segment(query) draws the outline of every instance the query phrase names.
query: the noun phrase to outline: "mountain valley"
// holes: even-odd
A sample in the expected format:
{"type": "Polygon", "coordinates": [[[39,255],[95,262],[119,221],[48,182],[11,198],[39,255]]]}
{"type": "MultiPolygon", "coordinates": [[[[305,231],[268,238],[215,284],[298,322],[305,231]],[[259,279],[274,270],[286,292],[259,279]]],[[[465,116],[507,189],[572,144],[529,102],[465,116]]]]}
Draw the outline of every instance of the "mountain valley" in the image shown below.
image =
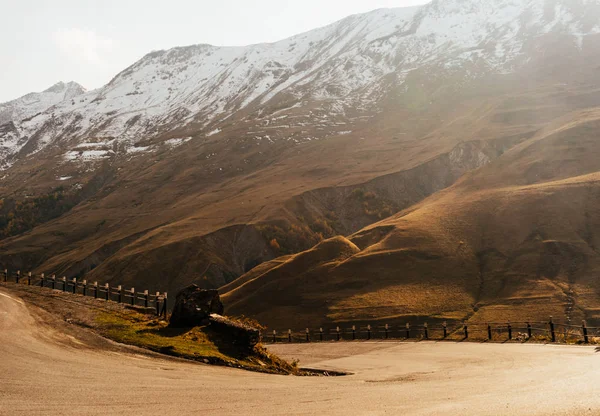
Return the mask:
{"type": "Polygon", "coordinates": [[[106,86],[89,92],[75,83],[60,83],[45,91],[0,105],[0,263],[6,267],[174,292],[191,283],[222,290],[229,314],[251,316],[270,326],[413,319],[472,320],[546,318],[551,315],[600,321],[598,295],[598,198],[600,93],[600,2],[593,0],[435,0],[421,7],[375,10],[276,43],[237,47],[192,46],[152,52],[120,73],[106,86]]]}

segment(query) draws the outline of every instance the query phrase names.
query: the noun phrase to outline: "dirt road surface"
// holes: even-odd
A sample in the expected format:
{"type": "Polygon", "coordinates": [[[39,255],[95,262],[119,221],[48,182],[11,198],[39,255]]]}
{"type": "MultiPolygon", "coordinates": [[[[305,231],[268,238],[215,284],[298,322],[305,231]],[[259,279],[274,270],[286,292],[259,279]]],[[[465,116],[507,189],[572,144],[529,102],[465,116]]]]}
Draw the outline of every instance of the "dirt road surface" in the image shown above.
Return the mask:
{"type": "Polygon", "coordinates": [[[194,414],[227,415],[338,415],[600,415],[600,357],[593,347],[565,347],[561,346],[440,343],[391,343],[377,342],[271,346],[271,350],[287,358],[298,358],[304,366],[354,372],[352,376],[311,378],[267,375],[149,356],[135,349],[124,348],[119,352],[88,345],[84,339],[65,334],[61,329],[47,325],[23,301],[4,291],[0,291],[0,415],[122,415],[145,414],[175,415],[194,414]]]}

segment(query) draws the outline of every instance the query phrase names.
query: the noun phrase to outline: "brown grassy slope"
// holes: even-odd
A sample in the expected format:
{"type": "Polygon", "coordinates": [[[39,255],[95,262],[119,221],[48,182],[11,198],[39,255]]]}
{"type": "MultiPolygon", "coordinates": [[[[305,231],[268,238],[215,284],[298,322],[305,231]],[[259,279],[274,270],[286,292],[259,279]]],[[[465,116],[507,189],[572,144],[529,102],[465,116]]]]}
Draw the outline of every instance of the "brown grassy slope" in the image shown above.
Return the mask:
{"type": "MultiPolygon", "coordinates": [[[[208,138],[200,136],[181,147],[138,158],[116,157],[97,167],[93,177],[109,178],[102,187],[70,212],[17,237],[0,241],[0,262],[14,268],[82,277],[143,288],[174,291],[190,283],[224,284],[260,262],[294,251],[274,251],[258,226],[281,224],[289,239],[310,241],[302,248],[311,248],[323,228],[335,231],[322,235],[348,234],[415,203],[453,183],[464,172],[483,165],[547,125],[551,119],[600,101],[600,94],[594,77],[582,84],[562,82],[576,76],[565,72],[547,77],[513,75],[443,88],[453,81],[437,73],[431,81],[424,75],[409,78],[410,88],[426,85],[425,99],[415,103],[415,98],[392,89],[373,119],[355,124],[353,133],[297,145],[287,142],[259,145],[246,137],[252,119],[231,118],[222,134],[208,138]],[[378,197],[355,200],[351,194],[359,188],[378,197]],[[286,232],[294,226],[309,230],[309,239],[302,233],[286,232]]],[[[24,198],[30,193],[50,191],[58,176],[86,176],[85,168],[61,164],[61,150],[52,148],[15,166],[0,183],[0,195],[19,195],[24,198]]],[[[317,133],[318,126],[308,126],[309,133],[317,133]]]]}
{"type": "Polygon", "coordinates": [[[284,274],[280,265],[250,273],[228,287],[224,300],[230,314],[245,314],[256,317],[270,326],[312,326],[327,322],[413,320],[423,317],[446,319],[501,320],[547,319],[550,314],[563,319],[600,321],[600,282],[595,278],[600,269],[600,256],[597,249],[600,235],[600,142],[597,138],[600,112],[595,110],[574,114],[556,123],[487,166],[465,177],[452,187],[393,217],[366,228],[349,238],[361,251],[347,258],[332,257],[309,264],[297,261],[302,255],[287,260],[284,274]]]}

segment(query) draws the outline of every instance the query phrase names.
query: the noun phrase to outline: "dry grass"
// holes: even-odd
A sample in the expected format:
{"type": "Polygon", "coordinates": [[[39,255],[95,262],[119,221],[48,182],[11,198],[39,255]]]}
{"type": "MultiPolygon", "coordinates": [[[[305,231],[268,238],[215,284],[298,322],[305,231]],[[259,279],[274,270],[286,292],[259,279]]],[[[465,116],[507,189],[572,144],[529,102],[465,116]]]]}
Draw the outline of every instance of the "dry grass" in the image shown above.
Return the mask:
{"type": "MultiPolygon", "coordinates": [[[[83,172],[77,166],[61,165],[61,175],[75,177],[80,184],[98,184],[99,192],[86,196],[85,202],[61,218],[37,227],[31,233],[0,242],[0,261],[24,269],[30,264],[38,265],[37,272],[79,275],[87,271],[89,279],[119,278],[118,283],[141,288],[172,291],[193,281],[202,282],[205,277],[212,285],[222,283],[246,271],[246,265],[272,257],[264,254],[267,243],[246,234],[243,227],[231,231],[233,225],[251,225],[282,221],[291,223],[315,206],[312,199],[302,207],[290,207],[289,202],[316,189],[330,188],[329,198],[334,208],[318,206],[310,223],[325,219],[330,211],[349,222],[345,226],[351,233],[366,224],[352,221],[355,211],[345,216],[347,208],[336,192],[341,186],[361,185],[380,177],[380,203],[361,206],[374,219],[388,214],[388,201],[399,207],[406,207],[449,185],[464,172],[461,162],[446,155],[459,144],[477,141],[485,144],[482,155],[493,158],[545,126],[556,116],[562,116],[584,105],[591,90],[586,86],[557,87],[552,79],[540,86],[528,79],[487,80],[474,84],[473,89],[447,92],[443,85],[454,80],[420,74],[413,81],[416,86],[431,83],[434,99],[424,112],[418,99],[400,100],[396,90],[383,104],[385,112],[359,115],[375,118],[353,121],[352,134],[340,137],[334,136],[298,146],[287,142],[266,146],[244,138],[260,121],[248,118],[227,120],[228,127],[218,138],[196,139],[181,147],[144,157],[116,159],[83,172]],[[416,169],[405,181],[384,176],[416,169]]],[[[0,184],[0,197],[45,194],[56,185],[56,159],[64,149],[42,151],[35,159],[16,164],[0,184]]],[[[309,125],[302,128],[311,137],[332,133],[309,125]]]]}
{"type": "Polygon", "coordinates": [[[584,117],[577,113],[511,150],[495,162],[466,176],[458,183],[399,214],[362,230],[349,238],[362,250],[346,259],[320,258],[312,263],[288,261],[289,268],[275,267],[261,272],[250,285],[226,294],[236,314],[246,311],[274,328],[282,325],[315,326],[324,322],[382,322],[386,320],[408,320],[418,316],[440,317],[477,322],[540,321],[554,316],[556,320],[579,322],[586,318],[591,326],[600,324],[598,319],[600,283],[595,277],[600,271],[600,184],[596,170],[600,171],[600,143],[594,135],[600,125],[600,113],[593,112],[584,117]]]}
{"type": "Polygon", "coordinates": [[[104,336],[115,341],[147,349],[164,354],[212,364],[241,368],[255,371],[284,374],[292,374],[298,371],[294,366],[268,353],[258,344],[251,353],[237,349],[218,333],[212,330],[209,326],[186,329],[169,328],[167,322],[130,311],[126,311],[117,315],[108,311],[99,314],[96,318],[96,324],[95,329],[104,336]]]}
{"type": "MultiPolygon", "coordinates": [[[[186,146],[145,157],[112,161],[81,177],[76,167],[60,174],[76,176],[82,183],[98,181],[101,190],[63,217],[35,228],[30,233],[0,242],[0,261],[22,269],[37,263],[37,272],[83,276],[145,289],[173,291],[190,283],[223,284],[261,260],[277,255],[257,230],[256,224],[298,222],[307,210],[311,215],[310,224],[332,215],[353,231],[356,210],[348,211],[340,187],[352,185],[371,193],[376,178],[382,203],[358,204],[362,211],[382,216],[388,200],[411,208],[349,236],[348,257],[319,248],[265,264],[226,287],[225,303],[229,313],[253,316],[270,326],[318,326],[322,321],[412,319],[417,314],[448,319],[482,319],[547,319],[548,314],[600,320],[599,304],[600,191],[596,172],[600,171],[599,115],[597,108],[597,75],[588,78],[593,86],[577,81],[560,86],[571,74],[556,74],[548,78],[514,78],[484,80],[461,92],[444,93],[444,78],[429,79],[423,74],[412,74],[411,86],[431,83],[429,106],[420,93],[404,103],[395,92],[383,103],[385,111],[355,125],[351,135],[297,145],[285,142],[267,147],[242,138],[256,120],[228,119],[230,128],[217,138],[190,141],[186,146]],[[447,189],[465,170],[466,162],[496,160],[447,189]],[[481,145],[458,146],[475,142],[481,145]]],[[[56,151],[16,165],[0,184],[0,196],[47,193],[56,183],[56,151]]],[[[307,136],[321,134],[315,126],[306,126],[307,136]]]]}
{"type": "MultiPolygon", "coordinates": [[[[92,335],[96,334],[119,343],[138,347],[163,354],[209,364],[233,367],[254,371],[278,374],[304,374],[293,365],[269,353],[259,344],[251,352],[236,346],[227,336],[213,330],[209,326],[183,329],[170,328],[165,320],[133,310],[125,305],[33,286],[0,283],[0,286],[25,300],[27,304],[45,311],[40,317],[54,329],[61,331],[74,331],[72,335],[82,339],[82,345],[99,348],[115,348],[102,338],[92,335]],[[65,321],[72,325],[65,326],[65,321]]],[[[244,317],[243,322],[254,324],[256,322],[244,317]]]]}

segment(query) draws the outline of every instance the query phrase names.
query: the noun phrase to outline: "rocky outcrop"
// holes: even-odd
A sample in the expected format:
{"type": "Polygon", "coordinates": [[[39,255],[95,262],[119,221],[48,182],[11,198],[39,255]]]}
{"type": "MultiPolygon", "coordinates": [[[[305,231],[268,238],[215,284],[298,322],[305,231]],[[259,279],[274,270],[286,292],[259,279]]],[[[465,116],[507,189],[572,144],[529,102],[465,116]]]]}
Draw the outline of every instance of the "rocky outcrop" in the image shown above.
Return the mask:
{"type": "Polygon", "coordinates": [[[177,293],[175,304],[172,315],[170,319],[170,326],[179,328],[194,327],[208,324],[211,314],[221,314],[225,311],[217,290],[205,290],[196,285],[192,285],[177,293]]]}
{"type": "Polygon", "coordinates": [[[261,339],[259,329],[239,321],[222,316],[224,309],[218,290],[209,290],[203,289],[196,285],[192,285],[177,293],[174,309],[170,321],[170,326],[177,328],[186,328],[209,325],[211,332],[217,335],[217,339],[227,345],[235,346],[241,352],[251,352],[261,339]]]}
{"type": "Polygon", "coordinates": [[[260,330],[244,323],[216,314],[210,314],[210,328],[216,332],[222,337],[228,340],[235,346],[241,350],[250,351],[260,342],[260,330]]]}

